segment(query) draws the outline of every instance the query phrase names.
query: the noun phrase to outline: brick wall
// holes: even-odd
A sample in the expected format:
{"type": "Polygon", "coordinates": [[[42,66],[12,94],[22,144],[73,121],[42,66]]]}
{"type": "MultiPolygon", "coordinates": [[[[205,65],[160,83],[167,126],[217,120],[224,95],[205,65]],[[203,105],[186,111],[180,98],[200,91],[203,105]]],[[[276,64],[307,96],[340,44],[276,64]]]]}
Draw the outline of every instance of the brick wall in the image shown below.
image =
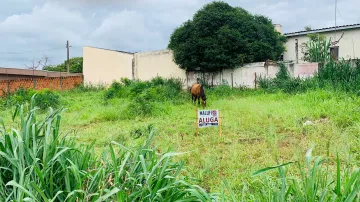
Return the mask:
{"type": "Polygon", "coordinates": [[[82,83],[82,76],[71,76],[67,77],[51,77],[43,78],[27,79],[5,80],[1,80],[0,83],[0,96],[5,96],[6,93],[11,93],[15,91],[20,88],[25,88],[27,89],[32,88],[33,90],[34,86],[36,90],[46,89],[57,90],[68,90],[72,89],[78,85],[82,83]]]}

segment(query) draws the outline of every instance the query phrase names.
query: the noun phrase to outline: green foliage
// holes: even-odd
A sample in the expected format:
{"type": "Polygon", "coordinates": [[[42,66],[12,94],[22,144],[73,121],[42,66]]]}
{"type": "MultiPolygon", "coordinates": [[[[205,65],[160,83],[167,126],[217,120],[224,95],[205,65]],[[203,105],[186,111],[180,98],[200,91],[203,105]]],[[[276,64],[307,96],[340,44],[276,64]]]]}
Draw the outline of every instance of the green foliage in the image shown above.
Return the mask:
{"type": "Polygon", "coordinates": [[[82,83],[80,84],[73,89],[69,91],[76,92],[96,92],[103,91],[105,89],[105,85],[101,85],[85,84],[82,83]]]}
{"type": "Polygon", "coordinates": [[[55,92],[48,89],[45,89],[37,91],[31,89],[20,88],[13,93],[5,97],[5,99],[4,104],[9,107],[11,106],[24,104],[30,102],[31,98],[34,94],[37,94],[34,101],[37,107],[38,106],[40,109],[44,110],[50,108],[48,107],[57,108],[60,104],[60,98],[59,94],[55,92]]]}
{"type": "Polygon", "coordinates": [[[230,86],[226,85],[220,85],[213,88],[214,89],[209,90],[209,93],[214,96],[216,96],[213,98],[219,98],[226,97],[230,96],[234,94],[235,90],[233,90],[230,86]]]}
{"type": "Polygon", "coordinates": [[[308,42],[303,44],[305,49],[304,58],[302,58],[306,61],[311,62],[318,62],[322,64],[326,64],[325,63],[330,61],[331,60],[330,51],[331,43],[331,39],[327,40],[325,36],[317,34],[311,34],[309,35],[310,39],[308,42]]]}
{"type": "Polygon", "coordinates": [[[131,117],[152,115],[156,107],[155,104],[157,102],[161,103],[166,102],[170,102],[174,104],[178,104],[183,102],[184,98],[182,91],[182,86],[183,84],[181,80],[172,78],[168,79],[164,79],[160,77],[156,77],[149,81],[134,81],[127,79],[121,79],[121,83],[116,81],[112,83],[110,87],[105,91],[104,97],[105,101],[116,98],[125,99],[130,99],[131,103],[127,106],[126,113],[131,117]]]}
{"type": "Polygon", "coordinates": [[[355,62],[355,66],[351,61],[331,61],[331,60],[325,64],[320,66],[318,73],[312,78],[305,79],[295,78],[291,78],[288,74],[285,66],[280,65],[280,69],[276,76],[277,77],[273,79],[259,78],[259,84],[260,88],[264,89],[269,92],[273,92],[279,90],[284,92],[289,93],[303,92],[310,89],[326,88],[349,92],[360,93],[360,62],[355,62]]]}
{"type": "MultiPolygon", "coordinates": [[[[84,200],[80,195],[77,201],[95,201],[98,194],[103,195],[114,188],[109,181],[114,182],[114,167],[110,158],[109,142],[120,141],[123,146],[112,144],[116,156],[119,160],[118,169],[125,158],[121,158],[119,152],[135,151],[138,147],[127,148],[143,142],[148,133],[147,125],[152,123],[160,135],[154,137],[152,144],[159,147],[150,147],[160,159],[170,144],[174,151],[191,151],[193,152],[175,158],[175,162],[182,160],[186,163],[186,171],[182,171],[183,174],[190,173],[198,179],[195,183],[213,192],[220,192],[221,199],[213,201],[269,201],[276,196],[282,196],[282,178],[275,171],[280,167],[286,168],[285,175],[287,191],[291,190],[291,195],[296,192],[289,188],[293,180],[297,181],[304,195],[305,182],[297,166],[301,164],[301,169],[309,176],[314,164],[308,169],[302,158],[298,160],[297,153],[303,151],[314,142],[317,146],[316,155],[326,155],[330,149],[330,154],[321,165],[324,176],[328,176],[328,195],[333,194],[332,189],[336,190],[337,178],[337,167],[334,155],[339,151],[341,187],[348,181],[347,173],[354,173],[359,166],[360,132],[359,110],[360,98],[352,93],[329,90],[317,90],[291,95],[279,92],[271,94],[256,90],[231,90],[229,96],[220,97],[222,92],[215,93],[216,88],[206,90],[209,97],[209,109],[219,109],[223,118],[223,139],[219,142],[219,132],[216,128],[200,129],[199,144],[195,141],[194,129],[195,107],[190,102],[189,93],[185,94],[187,102],[175,106],[170,102],[154,102],[154,116],[132,120],[122,119],[122,112],[132,100],[120,98],[111,99],[107,105],[101,105],[103,92],[76,93],[70,92],[61,93],[62,99],[68,103],[66,113],[61,122],[64,134],[76,128],[76,134],[70,133],[66,136],[75,138],[77,142],[89,145],[95,140],[95,155],[91,150],[90,155],[96,159],[99,164],[89,168],[89,170],[80,170],[80,177],[89,174],[89,179],[84,181],[82,191],[95,178],[101,182],[93,185],[99,189],[83,192],[89,197],[91,192],[96,195],[84,200]],[[256,177],[250,177],[253,172],[271,165],[279,166],[256,177]],[[279,154],[279,164],[271,157],[274,152],[279,154]],[[303,126],[306,120],[312,121],[315,125],[303,126]],[[163,113],[158,106],[164,106],[170,111],[163,113]],[[297,160],[298,162],[282,167],[287,162],[297,160]],[[94,174],[99,168],[103,168],[98,177],[94,174]],[[331,147],[327,146],[330,137],[332,141],[331,147]],[[107,153],[100,155],[104,148],[107,153]],[[127,145],[126,149],[121,147],[127,145]]],[[[9,134],[12,126],[20,130],[21,120],[11,121],[10,109],[0,111],[9,134]]],[[[130,185],[129,193],[139,193],[148,188],[147,184],[127,175],[135,181],[132,185],[129,181],[125,186],[130,185]]],[[[131,162],[139,165],[135,175],[145,175],[137,158],[129,157],[131,162]]],[[[45,114],[41,114],[35,121],[42,124],[45,114]]],[[[121,201],[115,195],[104,201],[121,201]]],[[[296,194],[300,199],[288,199],[288,201],[302,201],[301,194],[296,194]]],[[[340,188],[341,194],[345,195],[345,188],[340,188]]],[[[312,178],[316,181],[325,182],[319,178],[312,178]]],[[[66,164],[70,173],[72,167],[66,164]]],[[[131,198],[135,201],[148,201],[144,199],[138,200],[131,198]]],[[[66,201],[76,201],[75,197],[66,201]]],[[[50,186],[50,179],[45,183],[50,186]]],[[[42,165],[42,157],[38,162],[42,165]]],[[[72,148],[82,150],[77,146],[72,148]]],[[[64,201],[59,198],[54,201],[64,201]]],[[[71,183],[78,183],[72,179],[71,183]]],[[[145,159],[150,156],[146,153],[145,159]]],[[[46,190],[42,184],[41,189],[46,190]]],[[[189,178],[183,177],[189,182],[189,178]]]]}
{"type": "MultiPolygon", "coordinates": [[[[183,169],[183,163],[172,162],[172,158],[181,153],[158,153],[156,148],[150,147],[153,136],[152,132],[140,147],[128,148],[118,142],[112,142],[105,154],[98,158],[94,153],[93,144],[82,146],[75,144],[73,140],[60,135],[60,115],[61,109],[56,111],[51,110],[48,116],[41,120],[36,120],[36,110],[32,108],[27,109],[22,105],[16,109],[15,116],[20,116],[20,128],[8,131],[0,118],[0,201],[102,201],[210,201],[215,199],[216,195],[207,193],[203,188],[192,184],[192,180],[188,178],[183,169]]],[[[30,105],[34,106],[34,96],[30,105]]]]}
{"type": "Polygon", "coordinates": [[[193,19],[186,22],[172,33],[168,47],[174,51],[174,61],[182,68],[190,71],[199,70],[209,72],[216,72],[225,69],[232,69],[244,63],[264,61],[268,59],[276,60],[285,51],[284,44],[286,38],[276,31],[270,19],[263,16],[253,15],[241,8],[231,6],[224,2],[213,2],[205,6],[194,15],[193,19]]]}
{"type": "Polygon", "coordinates": [[[131,135],[136,139],[140,138],[141,137],[147,136],[149,134],[153,131],[154,127],[152,124],[150,124],[145,127],[136,128],[131,131],[131,135]]]}
{"type": "Polygon", "coordinates": [[[265,89],[269,92],[274,92],[279,90],[287,93],[298,92],[302,92],[306,90],[306,89],[303,85],[302,86],[303,82],[300,78],[291,78],[286,66],[282,63],[279,63],[279,70],[274,79],[260,78],[258,82],[260,88],[265,89]]]}
{"type": "MultiPolygon", "coordinates": [[[[83,71],[83,57],[73,57],[75,58],[70,58],[69,61],[70,65],[69,69],[70,73],[82,73],[83,71]]],[[[50,71],[63,72],[67,72],[67,61],[62,62],[64,63],[54,66],[47,66],[42,69],[44,70],[50,71]]]]}
{"type": "Polygon", "coordinates": [[[48,89],[44,89],[36,92],[35,101],[35,105],[39,107],[40,109],[44,110],[49,108],[50,107],[57,108],[60,104],[60,98],[59,94],[55,92],[48,89]]]}
{"type": "Polygon", "coordinates": [[[311,26],[306,26],[304,27],[305,31],[311,31],[312,30],[311,26]]]}
{"type": "Polygon", "coordinates": [[[105,100],[111,99],[117,97],[121,97],[121,96],[123,92],[122,93],[123,85],[120,83],[115,81],[115,83],[114,81],[106,91],[104,97],[105,95],[105,100]]]}
{"type": "Polygon", "coordinates": [[[261,184],[262,188],[257,190],[253,194],[254,198],[260,201],[272,201],[276,202],[295,201],[354,201],[360,197],[360,169],[353,169],[349,166],[343,170],[341,170],[341,163],[338,156],[336,160],[336,172],[329,172],[329,164],[333,163],[328,160],[321,157],[312,157],[312,148],[306,153],[305,163],[303,166],[302,161],[294,162],[290,162],[262,169],[253,174],[257,175],[274,170],[278,170],[279,179],[274,179],[266,175],[261,180],[261,184]],[[286,167],[292,164],[298,164],[295,168],[297,177],[287,176],[288,171],[286,167]]]}

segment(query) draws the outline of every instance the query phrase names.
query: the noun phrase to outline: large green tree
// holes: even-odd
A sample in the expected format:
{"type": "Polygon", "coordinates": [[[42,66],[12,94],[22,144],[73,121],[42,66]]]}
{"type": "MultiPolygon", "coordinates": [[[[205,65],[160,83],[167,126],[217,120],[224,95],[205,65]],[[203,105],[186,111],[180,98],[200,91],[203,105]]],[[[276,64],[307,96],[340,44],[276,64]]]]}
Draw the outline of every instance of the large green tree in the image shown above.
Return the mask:
{"type": "Polygon", "coordinates": [[[284,43],[287,39],[279,33],[275,31],[272,21],[266,17],[259,15],[253,15],[241,8],[237,7],[233,7],[224,2],[214,2],[206,5],[194,15],[193,19],[186,22],[182,25],[173,31],[168,48],[174,51],[174,61],[182,68],[190,71],[194,70],[209,71],[219,71],[225,69],[232,69],[244,63],[264,61],[268,59],[275,60],[285,51],[284,43]]]}
{"type": "MultiPolygon", "coordinates": [[[[82,73],[83,71],[83,57],[75,57],[70,59],[69,60],[69,69],[70,73],[82,73]]],[[[67,70],[67,61],[62,62],[64,63],[54,66],[46,66],[42,69],[44,70],[51,71],[62,72],[66,72],[67,70]]]]}

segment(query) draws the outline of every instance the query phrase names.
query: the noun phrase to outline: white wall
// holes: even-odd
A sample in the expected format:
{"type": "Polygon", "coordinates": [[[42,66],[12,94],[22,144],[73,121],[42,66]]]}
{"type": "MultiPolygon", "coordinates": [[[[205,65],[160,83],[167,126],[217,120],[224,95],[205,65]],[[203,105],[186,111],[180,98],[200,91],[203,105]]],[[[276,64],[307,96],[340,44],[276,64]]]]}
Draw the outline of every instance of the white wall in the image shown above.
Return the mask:
{"type": "MultiPolygon", "coordinates": [[[[226,70],[220,73],[208,73],[190,72],[186,73],[185,70],[181,69],[174,63],[172,51],[167,50],[130,54],[100,49],[86,47],[84,50],[84,79],[85,83],[100,84],[109,84],[114,80],[118,80],[123,77],[129,78],[133,78],[141,80],[150,80],[155,77],[159,76],[165,78],[179,78],[183,80],[184,85],[184,89],[189,87],[196,82],[197,78],[205,79],[209,84],[218,85],[225,81],[228,85],[236,87],[241,87],[255,88],[255,73],[258,80],[261,77],[274,78],[279,69],[276,64],[272,63],[265,64],[265,62],[251,63],[232,70],[226,70]]],[[[306,63],[304,64],[288,64],[289,73],[295,77],[311,77],[317,70],[317,63],[306,63]]]]}
{"type": "Polygon", "coordinates": [[[132,66],[133,54],[126,53],[89,47],[84,47],[83,52],[83,67],[84,83],[99,84],[106,84],[106,85],[110,84],[115,80],[120,80],[120,78],[124,77],[132,79],[132,66]]]}
{"type": "Polygon", "coordinates": [[[143,80],[149,80],[157,76],[165,78],[175,77],[184,80],[186,79],[186,75],[185,70],[179,68],[177,64],[173,60],[173,55],[172,51],[168,50],[163,50],[161,51],[157,51],[141,53],[136,53],[134,57],[135,57],[135,65],[136,79],[143,80]]]}

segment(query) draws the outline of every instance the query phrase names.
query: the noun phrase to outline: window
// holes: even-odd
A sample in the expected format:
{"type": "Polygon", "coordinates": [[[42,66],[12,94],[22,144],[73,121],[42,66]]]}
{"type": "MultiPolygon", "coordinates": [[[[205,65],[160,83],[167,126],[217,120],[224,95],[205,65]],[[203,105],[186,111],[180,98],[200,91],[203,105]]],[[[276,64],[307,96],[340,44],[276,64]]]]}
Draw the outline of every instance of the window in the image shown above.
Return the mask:
{"type": "Polygon", "coordinates": [[[332,59],[337,60],[338,60],[339,54],[339,46],[334,46],[330,48],[330,52],[332,59]]]}

